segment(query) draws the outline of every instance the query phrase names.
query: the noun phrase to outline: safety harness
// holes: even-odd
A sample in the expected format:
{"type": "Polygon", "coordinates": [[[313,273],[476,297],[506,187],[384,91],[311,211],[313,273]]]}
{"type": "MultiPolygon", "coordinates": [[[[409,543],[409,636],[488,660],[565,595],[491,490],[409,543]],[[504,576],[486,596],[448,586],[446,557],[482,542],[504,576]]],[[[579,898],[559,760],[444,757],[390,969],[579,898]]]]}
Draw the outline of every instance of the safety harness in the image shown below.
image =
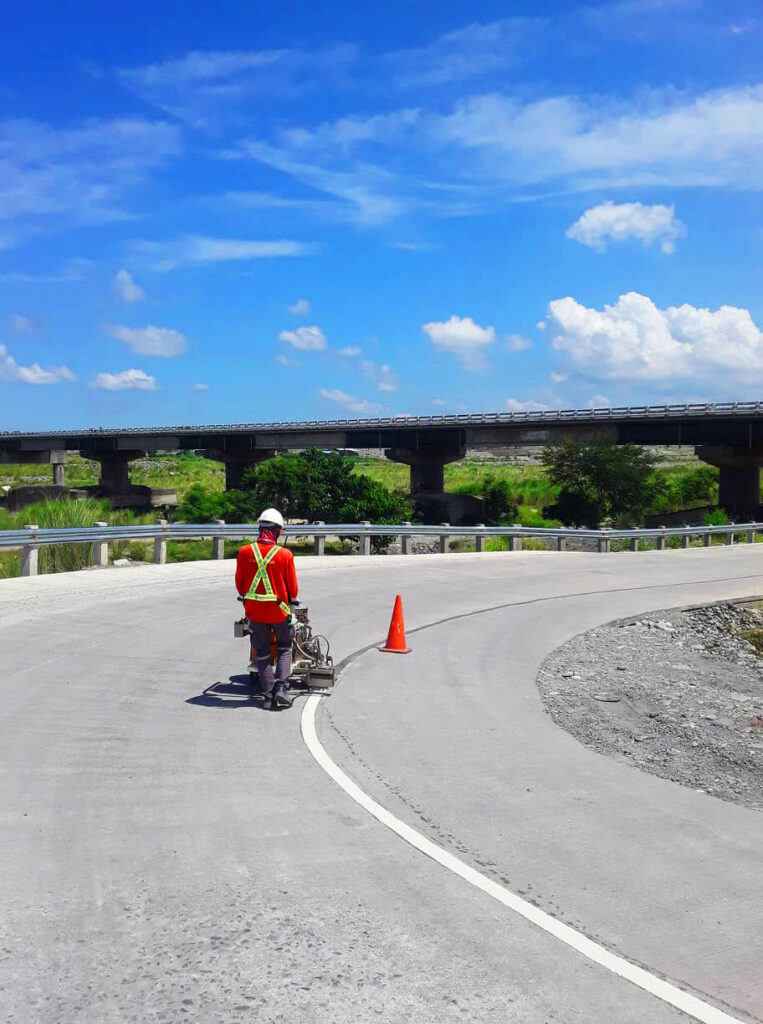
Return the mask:
{"type": "Polygon", "coordinates": [[[278,546],[274,544],[269,552],[263,557],[256,542],[252,543],[251,548],[257,564],[257,569],[248,593],[244,596],[246,600],[265,602],[276,602],[287,617],[291,615],[291,609],[287,603],[279,599],[275,593],[267,570],[269,565],[279,550],[278,546]],[[264,593],[256,593],[257,587],[262,582],[264,593]]]}

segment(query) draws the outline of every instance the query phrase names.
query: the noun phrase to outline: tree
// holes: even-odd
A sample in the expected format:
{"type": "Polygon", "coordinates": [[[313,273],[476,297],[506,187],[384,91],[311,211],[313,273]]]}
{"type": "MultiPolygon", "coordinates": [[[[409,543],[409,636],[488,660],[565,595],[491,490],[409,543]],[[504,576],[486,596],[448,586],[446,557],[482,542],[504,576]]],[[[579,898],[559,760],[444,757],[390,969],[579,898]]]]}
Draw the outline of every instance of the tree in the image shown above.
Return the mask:
{"type": "Polygon", "coordinates": [[[484,521],[489,524],[498,524],[503,522],[516,523],[518,515],[518,507],[517,502],[512,494],[508,481],[489,474],[483,481],[480,490],[483,501],[483,509],[484,521]]]}
{"type": "Polygon", "coordinates": [[[660,490],[660,485],[655,475],[656,459],[652,454],[636,445],[629,444],[619,445],[609,441],[582,444],[568,438],[558,445],[543,449],[542,460],[552,484],[561,488],[557,503],[548,509],[549,514],[561,520],[566,525],[584,525],[595,528],[606,518],[630,525],[640,522],[646,509],[651,506],[660,490]]]}

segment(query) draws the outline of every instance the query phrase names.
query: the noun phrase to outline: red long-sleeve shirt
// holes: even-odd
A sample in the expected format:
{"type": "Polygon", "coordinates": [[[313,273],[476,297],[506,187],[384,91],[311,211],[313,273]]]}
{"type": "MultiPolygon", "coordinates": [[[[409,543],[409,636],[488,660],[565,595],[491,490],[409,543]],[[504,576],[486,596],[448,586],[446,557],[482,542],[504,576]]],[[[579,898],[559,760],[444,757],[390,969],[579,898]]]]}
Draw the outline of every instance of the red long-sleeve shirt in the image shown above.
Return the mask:
{"type": "MultiPolygon", "coordinates": [[[[267,568],[272,587],[279,600],[287,604],[298,597],[298,585],[293,553],[284,547],[280,547],[267,568]]],[[[251,544],[247,544],[238,551],[235,583],[238,593],[243,596],[248,593],[257,570],[257,566],[251,544]]],[[[251,621],[272,624],[280,623],[287,617],[276,602],[250,601],[244,601],[246,617],[251,621]]],[[[272,549],[272,543],[258,541],[258,548],[263,557],[272,549]]],[[[264,587],[260,581],[256,593],[265,593],[264,587]]]]}

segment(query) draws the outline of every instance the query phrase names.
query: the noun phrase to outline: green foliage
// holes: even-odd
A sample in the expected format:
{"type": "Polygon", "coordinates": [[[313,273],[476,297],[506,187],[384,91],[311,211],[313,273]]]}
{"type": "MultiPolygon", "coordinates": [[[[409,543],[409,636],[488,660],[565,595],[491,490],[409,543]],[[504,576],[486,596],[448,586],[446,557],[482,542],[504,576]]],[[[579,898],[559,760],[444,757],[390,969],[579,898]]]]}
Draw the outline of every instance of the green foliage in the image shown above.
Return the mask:
{"type": "Polygon", "coordinates": [[[665,513],[689,509],[699,506],[716,504],[718,492],[718,470],[708,466],[702,466],[695,469],[674,467],[656,472],[657,490],[655,497],[648,511],[655,513],[665,513]]]}
{"type": "Polygon", "coordinates": [[[704,524],[709,526],[718,525],[727,525],[732,522],[725,510],[718,508],[705,515],[703,520],[704,524]]]}
{"type": "Polygon", "coordinates": [[[560,488],[558,503],[548,511],[567,525],[585,525],[595,528],[604,519],[616,519],[621,523],[640,523],[646,509],[651,506],[660,490],[660,484],[655,475],[656,459],[652,454],[634,444],[618,445],[610,441],[582,444],[568,438],[558,445],[546,447],[541,456],[551,482],[560,488]]]}
{"type": "Polygon", "coordinates": [[[496,525],[503,523],[510,524],[517,521],[518,509],[518,504],[514,497],[508,480],[491,473],[482,479],[475,491],[483,500],[483,512],[485,524],[496,525]]]}

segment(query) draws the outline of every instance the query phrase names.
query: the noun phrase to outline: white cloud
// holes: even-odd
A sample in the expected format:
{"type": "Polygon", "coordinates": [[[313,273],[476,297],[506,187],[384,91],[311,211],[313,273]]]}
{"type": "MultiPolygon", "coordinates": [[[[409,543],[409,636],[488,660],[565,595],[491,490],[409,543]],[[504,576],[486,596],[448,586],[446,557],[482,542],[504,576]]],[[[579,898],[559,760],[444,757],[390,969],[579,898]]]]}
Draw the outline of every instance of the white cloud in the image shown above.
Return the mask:
{"type": "Polygon", "coordinates": [[[397,376],[388,364],[384,364],[377,366],[374,362],[367,360],[361,361],[361,368],[364,375],[374,381],[377,390],[385,392],[393,392],[399,389],[399,381],[397,376]]]}
{"type": "Polygon", "coordinates": [[[562,383],[568,379],[568,375],[555,372],[552,371],[549,376],[552,383],[557,384],[562,383]]]}
{"type": "Polygon", "coordinates": [[[532,342],[529,340],[518,334],[511,334],[507,336],[505,346],[507,350],[517,352],[526,350],[532,347],[532,342]]]}
{"type": "Polygon", "coordinates": [[[151,172],[181,152],[180,128],[174,125],[137,119],[91,120],[71,128],[60,128],[36,121],[17,119],[0,122],[0,220],[14,220],[20,235],[48,228],[58,229],[77,224],[101,224],[128,219],[133,215],[121,206],[127,194],[145,182],[151,172]]]}
{"type": "Polygon", "coordinates": [[[291,367],[296,367],[300,365],[298,360],[292,359],[282,354],[276,354],[276,361],[280,364],[284,366],[291,367]]]}
{"type": "Polygon", "coordinates": [[[119,296],[124,303],[130,304],[144,300],[146,296],[145,291],[141,287],[136,284],[131,275],[126,269],[120,269],[116,274],[114,278],[114,286],[119,296]]]}
{"type": "Polygon", "coordinates": [[[660,309],[646,296],[633,292],[620,296],[615,305],[605,305],[602,311],[585,307],[569,296],[549,303],[549,315],[559,333],[553,338],[553,348],[566,353],[575,367],[594,379],[620,379],[664,381],[671,378],[713,379],[723,376],[731,380],[763,379],[763,335],[748,310],[725,305],[714,311],[688,305],[660,309]]]}
{"type": "Polygon", "coordinates": [[[536,328],[541,331],[545,330],[547,326],[546,322],[542,320],[536,323],[536,328]]]}
{"type": "Polygon", "coordinates": [[[443,407],[447,404],[444,400],[437,398],[432,399],[430,405],[438,407],[443,407]]]}
{"type": "Polygon", "coordinates": [[[422,326],[422,330],[427,334],[436,349],[449,352],[456,356],[467,370],[474,371],[484,369],[486,364],[483,350],[494,342],[495,332],[492,326],[482,328],[469,317],[462,318],[452,315],[449,320],[442,322],[430,322],[422,326]]]}
{"type": "Polygon", "coordinates": [[[297,349],[307,351],[317,351],[324,350],[327,346],[327,340],[325,335],[319,327],[315,326],[306,326],[297,328],[292,331],[285,330],[280,333],[279,340],[292,346],[297,349]]]}
{"type": "Polygon", "coordinates": [[[158,357],[172,357],[177,356],[185,352],[187,345],[186,339],[183,334],[173,329],[166,329],[150,325],[143,328],[134,328],[118,325],[110,325],[107,329],[110,335],[126,344],[136,354],[158,357]]]}
{"type": "Polygon", "coordinates": [[[611,200],[585,210],[580,218],[567,229],[565,236],[599,251],[605,250],[607,241],[620,242],[630,239],[638,239],[646,246],[659,242],[661,250],[668,255],[674,252],[676,240],[685,234],[685,228],[682,222],[675,217],[675,209],[673,205],[668,206],[659,204],[649,206],[638,203],[627,203],[615,204],[611,200]]]}
{"type": "Polygon", "coordinates": [[[321,50],[303,50],[292,48],[257,51],[191,51],[182,57],[155,64],[121,70],[117,72],[122,83],[148,101],[199,127],[215,127],[223,120],[236,120],[243,117],[252,104],[297,98],[320,87],[322,91],[342,85],[357,55],[353,45],[340,45],[321,50]]]}
{"type": "Polygon", "coordinates": [[[537,412],[547,410],[550,406],[532,400],[520,401],[513,398],[509,398],[506,403],[507,409],[511,412],[537,412]]]}
{"type": "Polygon", "coordinates": [[[321,388],[318,395],[327,400],[336,403],[344,407],[349,411],[359,414],[370,414],[376,412],[381,411],[382,406],[364,399],[359,399],[355,396],[339,389],[329,389],[321,388]]]}
{"type": "Polygon", "coordinates": [[[49,384],[74,381],[76,377],[68,367],[64,366],[43,368],[37,363],[27,366],[19,365],[9,353],[4,345],[0,344],[0,381],[13,382],[21,382],[34,385],[49,384]]]}
{"type": "Polygon", "coordinates": [[[422,242],[414,242],[398,241],[393,243],[393,248],[403,251],[418,252],[432,251],[438,247],[432,243],[422,242]]]}
{"type": "Polygon", "coordinates": [[[589,408],[612,408],[612,402],[610,398],[604,395],[596,394],[589,399],[585,405],[589,408]]]}
{"type": "Polygon", "coordinates": [[[205,391],[209,390],[209,384],[202,382],[197,382],[192,386],[192,390],[197,391],[205,391]]]}
{"type": "Polygon", "coordinates": [[[113,391],[120,390],[133,390],[154,391],[159,389],[155,378],[138,369],[130,369],[117,373],[100,372],[90,384],[91,387],[113,391]]]}
{"type": "Polygon", "coordinates": [[[349,345],[339,350],[339,355],[347,357],[356,357],[362,355],[362,350],[359,346],[349,345]]]}
{"type": "Polygon", "coordinates": [[[309,255],[316,251],[314,246],[290,240],[266,241],[215,238],[203,236],[186,235],[173,241],[160,243],[144,241],[134,243],[133,250],[136,256],[145,260],[150,270],[164,272],[182,266],[200,264],[309,255]]]}
{"type": "Polygon", "coordinates": [[[309,301],[303,298],[299,298],[294,304],[287,306],[287,311],[296,316],[300,316],[308,314],[310,311],[310,305],[309,301]]]}
{"type": "Polygon", "coordinates": [[[20,315],[14,315],[10,317],[10,324],[11,330],[15,333],[25,335],[30,335],[34,334],[34,325],[30,318],[20,315]]]}
{"type": "Polygon", "coordinates": [[[545,24],[541,19],[515,17],[482,24],[474,23],[441,36],[425,47],[408,49],[388,54],[385,59],[392,73],[393,84],[400,88],[417,90],[422,87],[435,86],[475,77],[515,65],[521,61],[530,46],[541,37],[545,24]]]}

